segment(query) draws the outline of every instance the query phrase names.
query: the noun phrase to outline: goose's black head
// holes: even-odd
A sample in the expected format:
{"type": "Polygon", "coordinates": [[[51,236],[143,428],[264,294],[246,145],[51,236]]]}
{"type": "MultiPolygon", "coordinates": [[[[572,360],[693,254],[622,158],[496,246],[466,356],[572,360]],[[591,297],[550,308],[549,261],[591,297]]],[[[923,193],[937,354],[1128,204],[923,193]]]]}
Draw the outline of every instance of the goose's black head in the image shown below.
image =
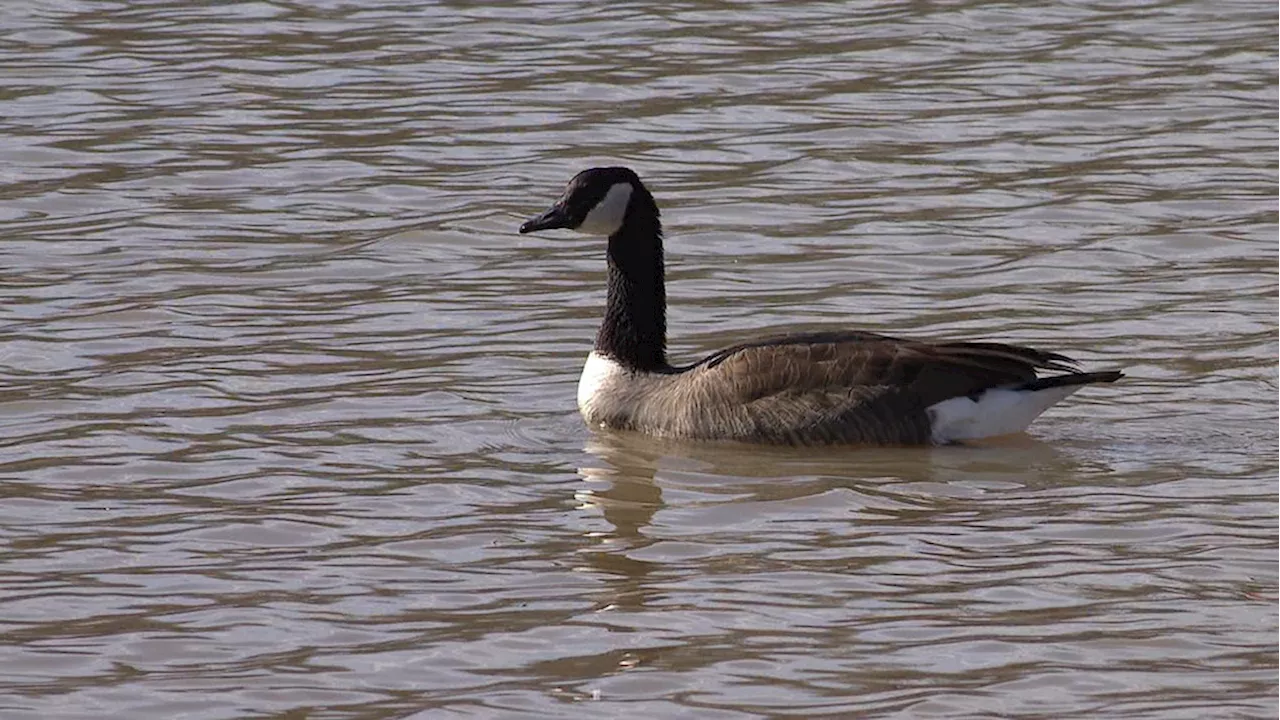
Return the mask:
{"type": "Polygon", "coordinates": [[[637,214],[657,221],[658,213],[656,203],[635,172],[625,167],[600,167],[581,171],[570,181],[560,198],[544,213],[523,223],[518,230],[521,234],[549,229],[566,228],[593,235],[612,236],[628,223],[639,219],[637,214]]]}

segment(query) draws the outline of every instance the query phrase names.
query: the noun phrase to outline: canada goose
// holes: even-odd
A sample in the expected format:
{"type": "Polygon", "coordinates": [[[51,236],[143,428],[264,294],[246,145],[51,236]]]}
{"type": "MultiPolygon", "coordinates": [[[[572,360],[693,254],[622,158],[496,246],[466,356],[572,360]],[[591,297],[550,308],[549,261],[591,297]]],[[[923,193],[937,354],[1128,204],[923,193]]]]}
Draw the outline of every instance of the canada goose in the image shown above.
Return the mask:
{"type": "Polygon", "coordinates": [[[942,444],[1020,432],[1045,410],[1087,384],[1118,380],[1122,372],[1079,372],[1070,357],[1019,346],[982,342],[929,343],[857,331],[807,333],[763,339],[724,349],[688,367],[674,367],[667,362],[662,231],[656,201],[634,171],[623,166],[586,169],[572,179],[559,199],[545,212],[519,226],[520,234],[562,227],[607,238],[607,298],[604,317],[579,381],[577,403],[587,424],[670,437],[735,440],[762,443],[942,444]],[[1064,373],[1037,378],[1036,370],[1064,373]]]}

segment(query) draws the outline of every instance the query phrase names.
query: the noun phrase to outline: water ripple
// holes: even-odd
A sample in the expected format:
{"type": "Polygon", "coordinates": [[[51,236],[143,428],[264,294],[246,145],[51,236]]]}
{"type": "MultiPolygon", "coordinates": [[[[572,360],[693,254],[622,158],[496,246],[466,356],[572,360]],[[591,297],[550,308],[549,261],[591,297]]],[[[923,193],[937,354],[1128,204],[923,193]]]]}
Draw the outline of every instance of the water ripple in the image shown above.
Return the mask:
{"type": "Polygon", "coordinates": [[[0,244],[0,508],[3,716],[10,717],[592,717],[628,712],[665,717],[1274,717],[1276,712],[1276,96],[1274,8],[1255,3],[864,4],[425,4],[86,2],[4,7],[0,244]],[[673,355],[688,359],[759,331],[853,326],[925,337],[1014,339],[1067,352],[1097,367],[1125,366],[1126,382],[1082,396],[1040,421],[1031,439],[976,449],[811,451],[675,444],[587,432],[573,409],[574,384],[601,307],[601,247],[590,240],[515,235],[514,228],[586,164],[625,162],[644,174],[665,208],[673,355]]]}

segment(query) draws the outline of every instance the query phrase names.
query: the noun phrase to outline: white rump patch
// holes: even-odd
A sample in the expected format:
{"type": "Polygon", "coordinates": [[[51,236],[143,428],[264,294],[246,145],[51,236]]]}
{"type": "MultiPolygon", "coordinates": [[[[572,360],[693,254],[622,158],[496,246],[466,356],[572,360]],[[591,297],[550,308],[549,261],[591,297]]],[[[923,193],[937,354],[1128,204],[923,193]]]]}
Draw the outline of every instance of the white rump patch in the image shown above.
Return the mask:
{"type": "Polygon", "coordinates": [[[1020,433],[1048,408],[1080,389],[1084,385],[1068,385],[1033,391],[996,388],[982,393],[975,401],[966,396],[951,398],[926,408],[931,424],[933,441],[938,444],[1020,433]]]}
{"type": "Polygon", "coordinates": [[[611,186],[606,194],[590,211],[576,230],[583,233],[602,236],[611,236],[622,226],[626,211],[633,189],[631,183],[616,183],[611,186]]]}
{"type": "Polygon", "coordinates": [[[577,403],[581,414],[585,417],[589,417],[589,412],[594,400],[603,389],[614,380],[628,374],[627,370],[613,359],[593,351],[589,354],[580,377],[577,396],[577,403]]]}

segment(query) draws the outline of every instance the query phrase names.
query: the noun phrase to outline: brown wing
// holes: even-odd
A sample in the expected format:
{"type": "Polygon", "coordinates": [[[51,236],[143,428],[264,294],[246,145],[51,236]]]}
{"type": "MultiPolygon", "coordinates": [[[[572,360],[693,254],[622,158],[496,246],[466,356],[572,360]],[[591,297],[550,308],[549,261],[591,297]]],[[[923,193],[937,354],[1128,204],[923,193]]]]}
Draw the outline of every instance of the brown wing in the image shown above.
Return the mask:
{"type": "Polygon", "coordinates": [[[798,335],[769,339],[720,351],[681,374],[671,405],[662,409],[670,416],[683,406],[684,434],[702,435],[697,426],[733,428],[733,434],[745,440],[798,443],[829,442],[894,443],[927,442],[930,430],[926,407],[953,397],[972,395],[992,387],[1033,381],[1038,369],[1075,372],[1070,358],[1025,347],[992,343],[926,343],[861,332],[798,335]]]}

